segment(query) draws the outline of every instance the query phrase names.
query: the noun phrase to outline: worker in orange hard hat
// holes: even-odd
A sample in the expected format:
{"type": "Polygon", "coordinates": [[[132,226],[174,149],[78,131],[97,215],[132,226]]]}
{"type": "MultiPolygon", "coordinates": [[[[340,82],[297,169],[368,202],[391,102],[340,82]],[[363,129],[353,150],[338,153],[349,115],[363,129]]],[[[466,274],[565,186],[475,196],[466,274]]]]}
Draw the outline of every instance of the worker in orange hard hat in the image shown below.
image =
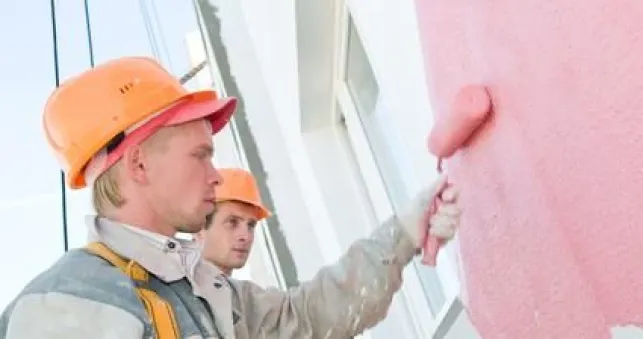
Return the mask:
{"type": "Polygon", "coordinates": [[[244,169],[236,168],[219,169],[222,180],[216,187],[216,203],[215,212],[211,220],[206,226],[205,230],[198,233],[197,239],[203,243],[203,257],[221,269],[224,274],[230,276],[233,270],[241,268],[245,265],[253,244],[255,228],[260,221],[270,216],[270,212],[262,204],[258,187],[252,174],[244,169]]]}
{"type": "Polygon", "coordinates": [[[42,119],[46,139],[65,172],[67,184],[71,189],[92,188],[92,198],[97,215],[87,216],[90,243],[82,249],[69,251],[58,262],[28,285],[0,317],[0,338],[135,338],[232,337],[234,330],[230,322],[213,323],[211,312],[220,313],[220,292],[213,285],[218,281],[225,281],[218,269],[200,260],[201,247],[193,242],[174,238],[176,232],[196,233],[201,230],[214,210],[214,187],[222,179],[211,163],[214,149],[212,135],[220,131],[228,122],[236,107],[236,98],[221,98],[212,90],[188,92],[179,81],[154,60],[142,57],[126,57],[106,62],[64,82],[49,96],[42,119]]]}
{"type": "MultiPolygon", "coordinates": [[[[375,230],[368,238],[356,241],[336,263],[321,269],[313,279],[288,292],[262,288],[251,282],[232,280],[213,264],[203,259],[201,244],[175,237],[176,232],[199,233],[216,208],[216,186],[225,180],[212,164],[214,148],[212,135],[221,130],[233,114],[237,99],[218,97],[214,91],[189,92],[157,62],[149,58],[127,57],[106,62],[65,81],[48,99],[42,122],[48,143],[66,174],[68,186],[73,189],[91,187],[96,214],[86,217],[90,241],[85,247],[69,251],[48,269],[31,281],[7,307],[0,318],[0,338],[10,339],[115,338],[234,338],[238,339],[325,338],[331,339],[353,337],[382,320],[402,282],[402,271],[424,244],[424,237],[429,232],[443,242],[452,238],[460,219],[457,190],[447,187],[445,175],[426,187],[399,212],[381,225],[370,225],[375,230]]],[[[251,205],[259,200],[250,181],[239,180],[243,193],[241,198],[251,205]]],[[[256,218],[268,216],[266,210],[258,207],[256,218]]],[[[219,199],[226,199],[224,190],[219,191],[219,199]]]]}

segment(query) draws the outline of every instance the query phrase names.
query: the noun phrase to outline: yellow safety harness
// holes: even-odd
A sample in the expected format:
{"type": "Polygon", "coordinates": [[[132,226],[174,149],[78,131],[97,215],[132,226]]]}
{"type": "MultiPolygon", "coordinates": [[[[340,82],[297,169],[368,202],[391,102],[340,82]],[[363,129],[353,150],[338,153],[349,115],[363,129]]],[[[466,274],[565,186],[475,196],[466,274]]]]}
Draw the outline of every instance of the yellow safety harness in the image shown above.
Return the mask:
{"type": "MultiPolygon", "coordinates": [[[[178,327],[172,306],[155,292],[145,287],[136,286],[136,293],[143,304],[154,329],[156,339],[179,339],[178,327]]],[[[86,250],[102,258],[121,270],[127,276],[136,281],[147,283],[149,278],[148,272],[141,266],[133,260],[127,261],[122,258],[109,248],[100,242],[92,242],[86,246],[86,250]]]]}

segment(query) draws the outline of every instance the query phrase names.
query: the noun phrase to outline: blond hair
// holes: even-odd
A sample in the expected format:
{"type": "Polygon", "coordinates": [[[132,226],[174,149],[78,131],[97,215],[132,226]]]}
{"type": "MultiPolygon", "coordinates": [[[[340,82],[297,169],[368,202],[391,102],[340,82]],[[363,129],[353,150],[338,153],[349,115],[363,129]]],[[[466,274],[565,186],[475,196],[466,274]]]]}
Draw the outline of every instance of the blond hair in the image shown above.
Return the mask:
{"type": "Polygon", "coordinates": [[[109,209],[122,207],[126,201],[121,193],[117,176],[118,167],[120,166],[122,161],[120,159],[118,162],[109,168],[103,173],[97,177],[97,179],[93,182],[92,193],[92,200],[93,206],[99,216],[104,216],[109,209]]]}

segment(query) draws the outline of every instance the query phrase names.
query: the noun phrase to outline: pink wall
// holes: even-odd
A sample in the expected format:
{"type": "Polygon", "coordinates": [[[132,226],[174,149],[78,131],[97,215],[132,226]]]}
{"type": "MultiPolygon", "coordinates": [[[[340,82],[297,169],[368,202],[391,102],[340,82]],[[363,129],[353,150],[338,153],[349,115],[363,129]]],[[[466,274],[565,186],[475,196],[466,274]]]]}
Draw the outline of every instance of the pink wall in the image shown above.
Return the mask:
{"type": "Polygon", "coordinates": [[[489,86],[494,106],[494,117],[465,152],[461,152],[448,162],[449,171],[462,188],[465,212],[460,235],[468,308],[473,321],[484,338],[607,338],[611,327],[623,324],[643,325],[643,128],[643,0],[590,0],[564,1],[548,0],[440,1],[418,0],[417,4],[427,68],[427,79],[438,115],[447,111],[457,90],[465,84],[482,83],[489,86]]]}

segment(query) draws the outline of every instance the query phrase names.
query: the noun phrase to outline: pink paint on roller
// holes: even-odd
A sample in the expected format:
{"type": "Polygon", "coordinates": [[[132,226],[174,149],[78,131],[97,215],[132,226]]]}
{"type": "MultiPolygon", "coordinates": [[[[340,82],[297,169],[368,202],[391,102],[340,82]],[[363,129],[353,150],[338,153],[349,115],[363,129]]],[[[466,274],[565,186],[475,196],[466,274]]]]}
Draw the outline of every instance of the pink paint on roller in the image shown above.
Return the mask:
{"type": "MultiPolygon", "coordinates": [[[[491,100],[485,87],[478,85],[468,85],[459,91],[455,99],[451,110],[444,119],[438,121],[432,130],[429,139],[429,151],[438,157],[438,172],[442,171],[442,158],[451,156],[466,143],[480,126],[488,117],[491,111],[491,100]]],[[[422,263],[431,266],[435,266],[438,251],[442,243],[435,237],[430,235],[427,229],[423,237],[423,254],[422,263]]],[[[440,191],[433,200],[426,217],[427,223],[431,216],[435,214],[441,202],[441,194],[450,184],[446,184],[440,191]]]]}
{"type": "Polygon", "coordinates": [[[456,97],[451,110],[444,119],[439,119],[432,130],[429,139],[429,149],[431,153],[440,158],[450,157],[456,151],[461,148],[477,129],[487,118],[491,110],[491,101],[488,92],[484,86],[474,85],[470,85],[461,89],[458,93],[456,97]]]}

